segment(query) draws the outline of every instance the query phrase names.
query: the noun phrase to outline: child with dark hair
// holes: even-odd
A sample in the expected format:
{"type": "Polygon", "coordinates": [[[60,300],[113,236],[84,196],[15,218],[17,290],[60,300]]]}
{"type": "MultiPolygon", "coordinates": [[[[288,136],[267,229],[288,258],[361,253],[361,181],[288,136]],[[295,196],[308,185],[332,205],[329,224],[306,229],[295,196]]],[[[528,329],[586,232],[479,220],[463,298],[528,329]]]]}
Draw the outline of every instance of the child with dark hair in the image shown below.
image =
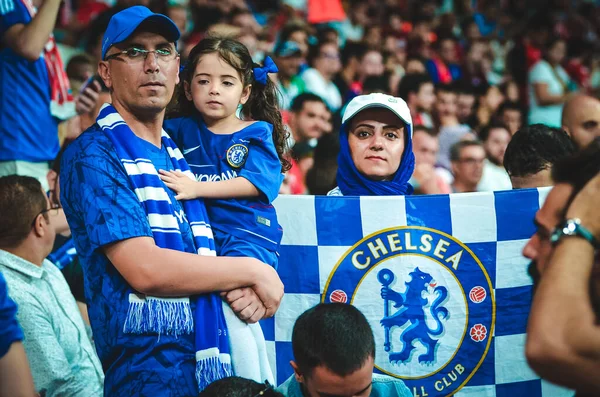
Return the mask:
{"type": "Polygon", "coordinates": [[[277,68],[270,58],[266,58],[265,67],[255,67],[245,46],[233,39],[221,38],[208,38],[201,41],[190,53],[189,61],[183,71],[183,81],[178,104],[184,117],[168,120],[164,126],[181,149],[198,181],[193,181],[181,173],[161,171],[161,178],[168,187],[176,191],[178,201],[205,197],[219,255],[253,256],[275,267],[277,263],[277,250],[282,234],[272,202],[276,197],[283,178],[282,171],[289,170],[289,162],[284,157],[286,134],[278,108],[275,86],[266,74],[276,72],[277,68]],[[240,104],[242,120],[236,114],[240,104]]]}
{"type": "MultiPolygon", "coordinates": [[[[175,191],[177,201],[204,197],[213,232],[217,254],[222,256],[253,257],[276,268],[278,263],[278,249],[283,234],[272,202],[277,197],[283,178],[282,171],[289,170],[290,164],[284,157],[287,135],[279,112],[275,84],[269,79],[268,74],[277,72],[277,67],[268,56],[264,67],[254,64],[246,46],[230,38],[210,37],[202,40],[191,52],[182,73],[178,103],[179,111],[184,117],[167,120],[163,126],[181,149],[196,179],[192,179],[180,172],[160,171],[160,176],[167,186],[175,191]]],[[[262,381],[268,365],[263,334],[258,323],[247,327],[243,321],[256,322],[264,316],[265,310],[263,304],[237,311],[238,320],[230,311],[224,310],[230,336],[237,330],[247,335],[247,339],[256,341],[236,345],[243,351],[237,357],[251,356],[246,350],[257,351],[263,359],[259,364],[247,362],[236,365],[236,350],[232,351],[233,368],[236,375],[262,381]]],[[[233,291],[224,297],[230,304],[237,299],[233,291]]]]}

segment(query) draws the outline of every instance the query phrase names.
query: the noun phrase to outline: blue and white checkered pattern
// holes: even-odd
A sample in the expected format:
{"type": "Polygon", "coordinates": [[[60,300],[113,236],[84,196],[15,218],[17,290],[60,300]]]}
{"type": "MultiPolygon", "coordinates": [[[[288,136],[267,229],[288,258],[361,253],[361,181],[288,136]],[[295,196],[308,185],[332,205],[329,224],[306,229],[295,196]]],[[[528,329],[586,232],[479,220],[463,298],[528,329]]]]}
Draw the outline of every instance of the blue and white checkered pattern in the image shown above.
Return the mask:
{"type": "Polygon", "coordinates": [[[496,319],[492,343],[485,359],[475,374],[455,396],[501,397],[572,396],[573,392],[549,384],[539,379],[526,362],[524,351],[526,326],[532,295],[532,282],[527,273],[528,260],[521,256],[522,249],[535,230],[533,222],[534,215],[548,193],[548,189],[529,189],[520,191],[405,197],[344,197],[282,196],[276,200],[275,204],[284,233],[280,251],[279,274],[285,286],[285,295],[275,317],[262,322],[272,366],[278,385],[293,374],[289,362],[293,357],[291,343],[292,328],[296,319],[302,312],[320,302],[328,277],[343,254],[363,237],[385,228],[401,226],[426,226],[449,234],[466,244],[485,265],[494,289],[496,301],[496,319]]]}

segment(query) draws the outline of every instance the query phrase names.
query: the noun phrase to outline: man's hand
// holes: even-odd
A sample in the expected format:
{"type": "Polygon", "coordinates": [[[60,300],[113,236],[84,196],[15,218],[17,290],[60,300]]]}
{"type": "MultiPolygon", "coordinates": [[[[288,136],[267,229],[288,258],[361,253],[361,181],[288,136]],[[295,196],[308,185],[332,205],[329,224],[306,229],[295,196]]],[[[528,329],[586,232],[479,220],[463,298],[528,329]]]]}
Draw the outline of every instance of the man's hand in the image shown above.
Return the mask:
{"type": "Polygon", "coordinates": [[[238,317],[241,320],[248,323],[255,323],[264,318],[266,313],[266,308],[258,296],[252,288],[246,287],[232,290],[232,291],[220,293],[223,299],[227,302],[238,317]]]}
{"type": "Polygon", "coordinates": [[[266,309],[265,317],[272,317],[277,310],[281,302],[284,292],[284,286],[274,268],[268,265],[264,264],[261,268],[257,281],[252,287],[254,291],[259,297],[266,309]]]}
{"type": "Polygon", "coordinates": [[[89,84],[87,84],[77,97],[75,103],[76,111],[78,115],[90,113],[96,107],[99,97],[99,93],[101,89],[100,83],[94,80],[89,84]]]}

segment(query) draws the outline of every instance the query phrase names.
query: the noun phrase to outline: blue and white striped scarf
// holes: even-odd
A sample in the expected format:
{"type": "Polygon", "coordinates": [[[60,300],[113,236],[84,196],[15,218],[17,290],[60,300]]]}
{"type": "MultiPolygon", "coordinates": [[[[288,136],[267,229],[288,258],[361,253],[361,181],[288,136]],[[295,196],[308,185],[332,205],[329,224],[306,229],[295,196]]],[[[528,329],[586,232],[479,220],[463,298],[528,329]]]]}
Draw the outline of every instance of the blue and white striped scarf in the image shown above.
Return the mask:
{"type": "MultiPolygon", "coordinates": [[[[229,346],[228,334],[222,307],[222,302],[218,293],[207,294],[191,297],[195,302],[195,309],[192,313],[189,297],[173,298],[162,298],[141,295],[132,290],[129,296],[129,307],[123,332],[130,334],[163,334],[175,335],[190,334],[195,328],[196,366],[196,376],[200,392],[213,381],[233,375],[229,346]]],[[[156,246],[185,252],[184,244],[174,207],[163,183],[160,179],[153,163],[147,158],[146,151],[140,140],[111,105],[105,104],[102,108],[96,121],[106,135],[110,138],[123,165],[136,194],[145,209],[156,246]]],[[[198,255],[216,256],[213,236],[204,204],[201,199],[183,201],[183,208],[192,231],[198,255]]],[[[169,155],[174,168],[193,178],[191,171],[181,152],[163,129],[161,139],[169,155]]]]}

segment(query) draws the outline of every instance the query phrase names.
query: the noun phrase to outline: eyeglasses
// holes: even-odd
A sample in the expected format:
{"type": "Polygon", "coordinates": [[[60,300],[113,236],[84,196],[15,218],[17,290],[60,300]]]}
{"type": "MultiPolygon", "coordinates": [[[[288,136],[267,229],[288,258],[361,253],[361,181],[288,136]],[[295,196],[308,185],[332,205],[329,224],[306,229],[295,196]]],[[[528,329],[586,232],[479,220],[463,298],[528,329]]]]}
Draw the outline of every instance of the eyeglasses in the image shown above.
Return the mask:
{"type": "Polygon", "coordinates": [[[40,211],[33,219],[31,223],[31,227],[33,227],[38,216],[47,213],[51,215],[58,215],[59,211],[62,207],[58,204],[53,204],[50,208],[46,208],[40,211]]]}
{"type": "Polygon", "coordinates": [[[263,396],[270,390],[274,388],[273,387],[268,380],[265,380],[264,384],[265,386],[266,387],[254,396],[254,397],[258,397],[263,396]]]}
{"type": "Polygon", "coordinates": [[[166,63],[172,61],[180,55],[174,49],[170,48],[162,48],[154,50],[147,50],[135,47],[130,48],[110,55],[105,58],[106,61],[113,59],[118,59],[125,60],[131,63],[137,63],[145,61],[150,53],[154,53],[156,55],[156,59],[166,63]],[[125,59],[119,57],[124,55],[125,59]]]}

